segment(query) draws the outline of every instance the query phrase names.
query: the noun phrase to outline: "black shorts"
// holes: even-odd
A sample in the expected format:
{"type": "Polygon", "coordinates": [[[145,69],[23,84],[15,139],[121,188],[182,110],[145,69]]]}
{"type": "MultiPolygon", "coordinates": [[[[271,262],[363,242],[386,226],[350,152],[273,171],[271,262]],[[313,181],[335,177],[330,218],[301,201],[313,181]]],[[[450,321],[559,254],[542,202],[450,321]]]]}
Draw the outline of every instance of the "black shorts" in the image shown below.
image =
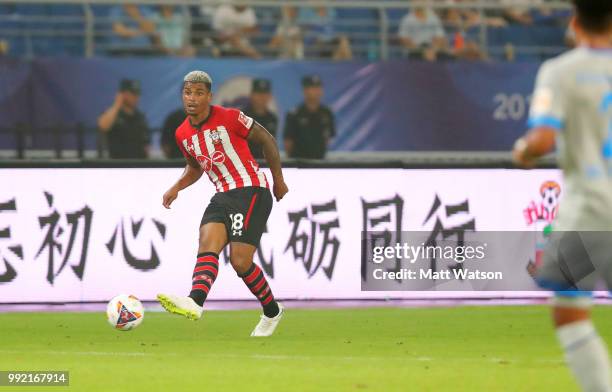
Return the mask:
{"type": "Polygon", "coordinates": [[[258,246],[261,236],[266,230],[266,225],[272,206],[272,197],[269,189],[260,187],[244,187],[223,192],[219,192],[214,195],[204,213],[201,223],[201,225],[211,222],[223,223],[225,225],[229,241],[232,242],[242,242],[258,246]]]}

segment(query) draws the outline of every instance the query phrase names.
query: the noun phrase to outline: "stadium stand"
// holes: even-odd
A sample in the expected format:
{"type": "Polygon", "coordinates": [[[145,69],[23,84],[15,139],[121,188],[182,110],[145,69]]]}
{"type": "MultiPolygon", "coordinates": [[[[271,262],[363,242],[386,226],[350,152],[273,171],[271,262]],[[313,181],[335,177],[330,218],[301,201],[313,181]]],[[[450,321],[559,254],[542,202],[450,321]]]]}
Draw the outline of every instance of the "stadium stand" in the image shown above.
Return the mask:
{"type": "MultiPolygon", "coordinates": [[[[304,43],[303,54],[292,57],[309,61],[275,61],[282,51],[269,45],[283,19],[282,3],[270,0],[253,0],[248,3],[256,11],[258,32],[249,39],[264,59],[243,68],[243,62],[222,56],[212,25],[215,3],[201,4],[194,0],[175,1],[175,14],[180,13],[192,49],[188,59],[174,59],[152,45],[146,50],[122,53],[115,48],[113,23],[119,4],[103,0],[62,1],[48,0],[15,2],[0,0],[0,63],[5,71],[0,86],[5,91],[0,100],[0,157],[103,157],[104,143],[96,129],[95,118],[115,93],[113,89],[119,79],[129,74],[143,83],[143,107],[151,126],[151,131],[156,134],[165,116],[180,105],[174,91],[184,67],[201,67],[200,59],[207,59],[206,69],[214,73],[219,87],[228,82],[229,90],[215,91],[221,103],[236,106],[246,97],[250,77],[266,77],[272,80],[275,105],[282,127],[285,114],[301,100],[300,77],[307,73],[319,73],[326,83],[326,100],[337,113],[339,132],[331,147],[330,156],[342,159],[359,154],[366,160],[377,157],[392,160],[427,151],[449,151],[474,157],[472,152],[500,154],[508,149],[518,133],[523,131],[533,77],[540,62],[567,49],[565,42],[570,7],[568,2],[547,2],[547,11],[534,7],[529,13],[530,23],[522,24],[504,17],[504,9],[489,2],[472,0],[429,2],[444,24],[445,34],[452,49],[473,43],[478,53],[471,56],[456,56],[459,60],[424,66],[406,59],[397,37],[401,19],[414,9],[409,2],[390,0],[371,2],[360,0],[325,0],[307,5],[326,6],[330,11],[329,26],[310,27],[301,24],[298,6],[295,21],[304,43]],[[321,57],[322,51],[311,43],[322,30],[348,39],[354,62],[339,62],[337,67],[327,67],[330,56],[321,57]],[[370,118],[370,107],[377,104],[376,116],[370,118]],[[439,116],[437,107],[442,103],[444,114],[439,116]],[[85,105],[77,94],[89,97],[85,105]],[[464,108],[456,108],[454,102],[464,102],[464,108]],[[87,80],[92,73],[96,75],[96,81],[87,80]],[[155,56],[155,62],[143,58],[155,56]],[[394,87],[404,89],[394,94],[394,87]],[[451,18],[452,10],[459,20],[451,18]],[[120,54],[129,58],[115,59],[120,54]],[[405,105],[398,109],[397,101],[405,105]]],[[[146,0],[134,1],[149,15],[160,7],[146,0]]],[[[446,157],[433,155],[433,162],[446,157]]]]}
{"type": "MultiPolygon", "coordinates": [[[[110,14],[113,5],[101,4],[63,4],[59,2],[32,3],[0,2],[0,36],[8,40],[10,56],[27,57],[57,55],[88,56],[109,54],[109,38],[113,35],[110,14]]],[[[512,45],[516,60],[541,60],[564,50],[565,24],[568,17],[568,6],[556,2],[556,8],[549,6],[554,11],[543,13],[535,8],[530,14],[533,21],[532,25],[518,25],[510,23],[502,27],[488,26],[484,23],[461,32],[469,39],[478,42],[479,46],[495,60],[505,60],[508,46],[512,45]]],[[[397,58],[402,55],[396,37],[400,19],[410,10],[407,6],[398,7],[397,2],[375,2],[366,7],[363,2],[330,1],[330,5],[337,5],[333,29],[349,37],[355,58],[372,60],[397,58]]],[[[260,31],[252,42],[263,55],[274,55],[265,48],[273,36],[281,16],[280,3],[276,6],[254,0],[260,31]]],[[[207,23],[206,17],[195,12],[195,7],[184,6],[180,9],[194,23],[207,23]]],[[[453,5],[433,3],[439,14],[453,5]]],[[[204,47],[199,47],[199,55],[209,54],[204,47]]],[[[316,51],[307,51],[307,57],[317,57],[316,51]]],[[[196,35],[202,34],[210,36],[210,32],[195,31],[196,35]]],[[[473,7],[474,12],[482,12],[481,8],[473,7]]],[[[447,25],[449,31],[455,31],[447,25]]]]}

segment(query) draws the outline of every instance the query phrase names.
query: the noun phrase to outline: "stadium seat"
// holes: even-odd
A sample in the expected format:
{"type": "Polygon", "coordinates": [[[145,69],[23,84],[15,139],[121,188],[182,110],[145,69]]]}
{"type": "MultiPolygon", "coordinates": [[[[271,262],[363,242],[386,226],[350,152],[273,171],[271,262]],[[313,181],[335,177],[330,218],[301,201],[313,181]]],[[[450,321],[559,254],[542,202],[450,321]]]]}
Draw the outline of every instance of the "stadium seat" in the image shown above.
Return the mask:
{"type": "Polygon", "coordinates": [[[390,22],[394,22],[395,24],[399,24],[400,20],[410,11],[406,8],[405,9],[399,8],[395,8],[393,9],[387,9],[386,13],[388,18],[390,22]]]}
{"type": "Polygon", "coordinates": [[[17,3],[14,7],[15,10],[14,13],[25,16],[29,15],[34,16],[44,16],[49,14],[48,9],[49,5],[31,4],[23,4],[17,3]]]}
{"type": "Polygon", "coordinates": [[[14,14],[15,10],[15,9],[14,5],[4,4],[0,4],[0,16],[3,15],[10,15],[14,14]]]}
{"type": "Polygon", "coordinates": [[[7,39],[9,46],[9,55],[16,57],[22,57],[28,55],[28,51],[27,47],[26,38],[23,36],[16,36],[8,37],[7,39]]]}
{"type": "Polygon", "coordinates": [[[52,4],[48,6],[50,15],[69,16],[80,16],[84,15],[84,5],[68,4],[52,4]]]}
{"type": "Polygon", "coordinates": [[[104,18],[108,17],[113,6],[109,5],[105,5],[94,4],[90,5],[90,6],[93,13],[96,18],[104,18]]]}

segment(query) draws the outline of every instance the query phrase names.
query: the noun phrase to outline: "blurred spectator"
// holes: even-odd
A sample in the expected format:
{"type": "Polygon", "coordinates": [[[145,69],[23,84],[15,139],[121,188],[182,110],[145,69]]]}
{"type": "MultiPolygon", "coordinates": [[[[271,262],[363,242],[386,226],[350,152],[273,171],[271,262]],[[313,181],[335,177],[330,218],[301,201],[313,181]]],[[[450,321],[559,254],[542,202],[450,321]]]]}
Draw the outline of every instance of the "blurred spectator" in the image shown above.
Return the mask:
{"type": "Polygon", "coordinates": [[[335,11],[326,7],[319,7],[315,8],[302,8],[299,12],[298,21],[304,31],[308,33],[306,37],[307,44],[313,44],[318,56],[324,58],[330,58],[334,60],[349,60],[353,58],[350,42],[346,35],[338,34],[334,30],[335,15],[335,11]]]}
{"type": "Polygon", "coordinates": [[[443,17],[445,25],[449,27],[458,29],[466,32],[474,28],[479,28],[483,23],[487,26],[492,27],[503,27],[507,25],[507,23],[503,18],[498,15],[487,15],[488,9],[483,10],[482,14],[475,8],[475,9],[452,7],[458,5],[469,5],[470,3],[474,3],[474,0],[446,0],[444,3],[450,7],[443,12],[443,17]]]}
{"type": "MultiPolygon", "coordinates": [[[[523,5],[517,5],[515,0],[498,0],[500,6],[504,8],[502,12],[504,17],[509,23],[514,24],[530,25],[534,23],[528,6],[523,5]]],[[[540,3],[538,0],[532,0],[530,4],[536,5],[540,3]]]]}
{"type": "Polygon", "coordinates": [[[164,5],[159,7],[159,11],[152,16],[152,19],[155,24],[159,37],[159,42],[162,52],[170,55],[189,56],[194,56],[194,50],[188,41],[188,21],[181,12],[175,12],[175,6],[171,5],[164,5]]]}
{"type": "Polygon", "coordinates": [[[484,19],[478,11],[472,9],[453,7],[455,5],[465,5],[473,0],[446,0],[445,4],[449,5],[449,9],[444,9],[442,13],[443,17],[444,23],[447,28],[446,34],[450,37],[450,50],[456,58],[467,60],[483,60],[487,58],[481,50],[474,34],[479,34],[481,23],[485,23],[489,26],[502,26],[506,23],[500,18],[495,19],[484,17],[484,19]]]}
{"type": "Polygon", "coordinates": [[[145,6],[129,5],[124,5],[120,6],[115,6],[111,9],[109,17],[112,23],[113,36],[110,43],[110,52],[113,54],[124,54],[128,55],[139,54],[152,54],[156,52],[154,48],[153,44],[159,44],[159,38],[156,32],[155,25],[150,19],[152,16],[152,12],[150,8],[145,6]]]}
{"type": "Polygon", "coordinates": [[[326,155],[328,144],[330,139],[335,136],[335,123],[334,116],[331,109],[321,103],[323,95],[322,83],[319,77],[315,75],[303,77],[302,82],[304,98],[304,102],[287,114],[285,123],[284,134],[284,144],[287,155],[292,158],[323,159],[326,155]]]}
{"type": "Polygon", "coordinates": [[[539,5],[531,10],[531,16],[534,24],[538,26],[546,25],[553,26],[564,27],[568,25],[569,19],[572,15],[572,11],[569,9],[553,9],[549,3],[551,0],[540,0],[539,2],[535,2],[534,6],[539,5]]]}
{"type": "MultiPolygon", "coordinates": [[[[249,102],[243,111],[246,115],[252,118],[265,128],[272,136],[276,137],[278,124],[278,120],[277,115],[269,110],[269,105],[272,99],[271,90],[271,82],[266,79],[253,79],[251,93],[249,98],[249,102]]],[[[262,147],[261,145],[249,142],[249,147],[252,154],[256,159],[264,158],[262,147]]]]}
{"type": "Polygon", "coordinates": [[[216,8],[208,5],[197,7],[191,7],[191,16],[192,20],[191,27],[191,44],[198,52],[202,52],[204,50],[208,51],[207,55],[211,55],[214,57],[219,57],[221,53],[214,41],[214,31],[212,25],[212,23],[216,8]]]}
{"type": "Polygon", "coordinates": [[[120,82],[119,91],[115,98],[113,105],[106,110],[98,119],[98,126],[101,132],[107,135],[108,146],[110,158],[147,158],[149,150],[149,129],[144,114],[138,110],[138,106],[140,95],[140,85],[138,81],[125,79],[120,82]]]}
{"type": "Polygon", "coordinates": [[[171,159],[182,158],[183,155],[176,142],[175,134],[177,128],[186,120],[186,114],[182,108],[172,112],[165,118],[161,133],[161,147],[165,157],[171,159]]]}
{"type": "Polygon", "coordinates": [[[0,40],[0,56],[3,56],[8,55],[9,49],[9,45],[7,40],[1,39],[0,40]]]}
{"type": "Polygon", "coordinates": [[[417,7],[406,15],[401,19],[398,35],[401,45],[404,49],[406,55],[410,58],[415,58],[433,61],[440,59],[447,59],[451,57],[448,48],[448,43],[442,23],[439,18],[433,10],[422,7],[417,7]]]}
{"type": "Polygon", "coordinates": [[[248,37],[258,31],[256,15],[253,9],[249,7],[241,5],[222,5],[217,8],[213,18],[213,28],[217,34],[216,38],[221,47],[221,54],[225,56],[233,56],[238,55],[257,59],[262,57],[259,53],[251,44],[248,37]]]}
{"type": "Polygon", "coordinates": [[[304,57],[304,46],[302,32],[297,20],[298,12],[295,6],[284,6],[282,9],[282,16],[277,28],[274,36],[267,47],[278,52],[280,58],[301,59],[304,57]]]}

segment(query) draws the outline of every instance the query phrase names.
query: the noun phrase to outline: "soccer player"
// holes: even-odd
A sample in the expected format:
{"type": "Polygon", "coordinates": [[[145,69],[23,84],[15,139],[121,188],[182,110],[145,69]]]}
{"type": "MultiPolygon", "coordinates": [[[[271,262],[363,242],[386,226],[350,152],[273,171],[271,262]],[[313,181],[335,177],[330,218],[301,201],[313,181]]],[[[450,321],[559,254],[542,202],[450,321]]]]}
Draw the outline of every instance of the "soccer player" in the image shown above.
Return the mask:
{"type": "Polygon", "coordinates": [[[543,64],[537,78],[529,119],[530,131],[516,142],[513,152],[513,160],[522,167],[532,167],[537,158],[553,150],[556,143],[559,163],[563,171],[566,191],[543,261],[536,274],[537,283],[546,288],[556,290],[553,302],[553,318],[559,341],[565,353],[567,363],[583,391],[612,392],[608,350],[593,326],[590,315],[591,291],[597,280],[602,278],[612,290],[612,125],[612,0],[573,0],[576,12],[571,22],[580,46],[543,64]]]}
{"type": "Polygon", "coordinates": [[[249,151],[248,141],[261,145],[273,178],[273,193],[278,202],[289,190],[283,179],[279,153],[275,140],[262,126],[240,111],[210,104],[212,81],[208,74],[202,71],[192,71],[184,77],[182,99],[187,118],[176,130],[176,141],[187,161],[184,172],[178,180],[163,196],[163,207],[170,208],[180,191],[195,183],[205,172],[216,187],[216,191],[204,213],[201,223],[198,255],[192,278],[191,292],[187,297],[159,293],[158,300],[167,311],[195,320],[201,317],[205,300],[217,276],[220,252],[229,242],[231,265],[250,290],[259,300],[263,308],[263,315],[250,336],[271,336],[283,314],[283,307],[276,302],[263,272],[253,261],[253,256],[266,225],[273,204],[268,181],[249,151]]]}

